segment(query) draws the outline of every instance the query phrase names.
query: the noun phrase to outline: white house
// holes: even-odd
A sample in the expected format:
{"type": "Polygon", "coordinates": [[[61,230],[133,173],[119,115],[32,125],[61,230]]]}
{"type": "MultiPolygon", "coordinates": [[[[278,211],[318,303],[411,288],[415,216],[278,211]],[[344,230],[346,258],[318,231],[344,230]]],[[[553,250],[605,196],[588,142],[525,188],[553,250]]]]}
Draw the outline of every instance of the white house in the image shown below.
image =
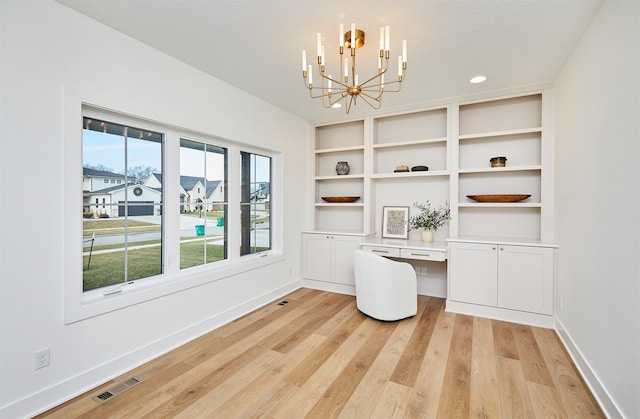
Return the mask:
{"type": "Polygon", "coordinates": [[[145,185],[137,185],[130,183],[125,189],[125,176],[106,171],[98,171],[93,169],[83,168],[83,217],[88,218],[98,218],[103,217],[114,218],[123,216],[125,212],[125,192],[127,202],[131,204],[128,210],[128,215],[161,215],[160,205],[162,201],[161,189],[145,185]]]}
{"type": "MultiPolygon", "coordinates": [[[[224,184],[219,180],[206,180],[205,178],[189,176],[180,176],[180,197],[181,211],[197,211],[201,209],[208,211],[218,210],[221,209],[220,203],[224,202],[225,198],[224,193],[224,184]],[[206,201],[206,206],[201,205],[206,201]]],[[[162,175],[158,173],[153,173],[144,183],[145,186],[158,189],[162,187],[162,175]]]]}

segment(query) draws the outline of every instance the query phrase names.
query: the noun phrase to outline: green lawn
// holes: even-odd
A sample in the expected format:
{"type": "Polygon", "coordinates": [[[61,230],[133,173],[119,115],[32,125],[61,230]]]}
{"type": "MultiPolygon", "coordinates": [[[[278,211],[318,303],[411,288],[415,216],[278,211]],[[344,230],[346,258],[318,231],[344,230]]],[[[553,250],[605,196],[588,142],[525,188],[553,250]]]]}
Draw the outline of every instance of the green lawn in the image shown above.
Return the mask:
{"type": "MultiPolygon", "coordinates": [[[[124,282],[124,250],[100,254],[92,254],[89,269],[87,265],[90,259],[88,255],[83,257],[83,287],[84,291],[124,282]]],[[[161,263],[161,246],[154,246],[138,249],[130,249],[128,253],[128,266],[129,270],[127,280],[133,280],[160,274],[162,270],[161,263]]],[[[181,243],[180,266],[184,268],[202,264],[204,260],[204,251],[203,240],[181,243]]],[[[208,244],[206,263],[224,259],[223,246],[208,244]]],[[[122,245],[114,245],[110,246],[100,246],[101,248],[114,247],[122,247],[122,245]]]]}
{"type": "MultiPolygon", "coordinates": [[[[162,274],[161,248],[159,239],[146,241],[129,243],[128,260],[128,277],[124,279],[124,257],[123,244],[114,244],[94,246],[89,269],[87,266],[89,262],[89,255],[83,256],[83,290],[86,291],[137,279],[162,274]],[[99,254],[95,253],[101,250],[110,250],[119,249],[122,250],[99,254]],[[158,244],[150,247],[137,248],[135,247],[158,244]]],[[[191,267],[224,259],[224,248],[220,242],[213,244],[207,241],[205,262],[205,252],[204,237],[195,236],[191,238],[183,237],[180,246],[180,269],[191,267]],[[192,242],[188,239],[197,239],[192,242]]],[[[97,235],[112,234],[124,234],[124,219],[92,219],[83,221],[83,227],[85,239],[93,233],[97,235]]],[[[129,231],[141,232],[146,231],[161,231],[161,225],[135,220],[129,220],[128,225],[129,231]]],[[[221,212],[208,212],[207,218],[218,218],[224,214],[221,212]]],[[[84,249],[85,253],[89,251],[90,243],[86,242],[84,249]]],[[[255,221],[269,221],[267,216],[255,221]]],[[[268,250],[264,248],[256,248],[254,252],[268,250]]]]}
{"type": "MultiPolygon", "coordinates": [[[[107,235],[124,234],[124,219],[120,218],[116,219],[95,219],[83,220],[83,236],[85,239],[90,237],[94,232],[97,236],[102,235],[107,235]]],[[[135,232],[135,233],[161,231],[161,225],[152,223],[145,222],[133,219],[129,219],[127,225],[128,230],[130,233],[135,232]]]]}

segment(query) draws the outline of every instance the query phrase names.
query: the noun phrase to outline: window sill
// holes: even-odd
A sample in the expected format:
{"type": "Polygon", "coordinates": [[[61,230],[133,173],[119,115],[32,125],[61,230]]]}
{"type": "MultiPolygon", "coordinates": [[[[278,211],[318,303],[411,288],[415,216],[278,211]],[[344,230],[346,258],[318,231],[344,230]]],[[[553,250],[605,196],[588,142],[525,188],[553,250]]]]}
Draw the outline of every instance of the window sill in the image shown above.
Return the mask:
{"type": "Polygon", "coordinates": [[[167,274],[140,280],[130,283],[101,289],[84,293],[78,297],[76,301],[68,301],[65,305],[65,324],[69,324],[158,298],[233,276],[285,260],[284,254],[271,252],[245,256],[238,260],[230,261],[222,261],[187,269],[172,275],[167,274]]]}

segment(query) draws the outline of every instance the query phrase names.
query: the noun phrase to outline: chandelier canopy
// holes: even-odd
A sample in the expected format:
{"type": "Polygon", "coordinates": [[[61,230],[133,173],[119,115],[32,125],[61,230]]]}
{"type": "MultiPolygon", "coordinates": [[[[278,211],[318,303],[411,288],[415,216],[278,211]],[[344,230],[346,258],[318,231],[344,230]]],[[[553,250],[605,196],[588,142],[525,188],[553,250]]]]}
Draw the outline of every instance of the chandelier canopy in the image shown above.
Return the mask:
{"type": "Polygon", "coordinates": [[[406,40],[402,40],[402,55],[398,56],[398,66],[397,79],[385,81],[385,75],[388,71],[390,55],[390,44],[389,25],[380,29],[380,40],[377,61],[377,72],[361,83],[356,67],[356,50],[365,45],[365,33],[352,23],[350,31],[344,33],[344,25],[340,23],[338,46],[339,46],[340,64],[338,74],[342,73],[342,77],[334,77],[326,72],[325,61],[325,47],[322,43],[321,33],[317,33],[317,62],[321,82],[314,86],[313,79],[313,65],[307,65],[307,57],[306,50],[302,50],[302,71],[305,87],[309,89],[310,98],[321,98],[323,106],[329,108],[337,108],[342,106],[341,100],[344,100],[345,110],[348,115],[352,104],[356,106],[357,98],[361,98],[374,109],[380,109],[384,92],[399,92],[407,67],[407,47],[406,40]],[[351,50],[349,55],[344,53],[346,47],[351,50]],[[389,90],[389,85],[394,85],[393,90],[389,90]]]}

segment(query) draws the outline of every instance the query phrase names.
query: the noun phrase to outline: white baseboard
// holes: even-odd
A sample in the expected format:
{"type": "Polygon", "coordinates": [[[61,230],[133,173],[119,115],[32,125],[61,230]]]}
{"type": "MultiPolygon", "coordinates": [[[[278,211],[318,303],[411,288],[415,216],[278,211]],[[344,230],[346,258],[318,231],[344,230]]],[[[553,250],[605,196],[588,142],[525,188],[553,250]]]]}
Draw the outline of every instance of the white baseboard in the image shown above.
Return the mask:
{"type": "Polygon", "coordinates": [[[445,309],[448,312],[481,317],[522,324],[551,329],[555,329],[555,318],[551,315],[546,315],[515,310],[505,309],[497,307],[486,306],[455,301],[447,299],[445,309]]]}
{"type": "Polygon", "coordinates": [[[308,279],[303,278],[301,282],[302,287],[314,289],[342,294],[351,295],[355,295],[355,286],[351,285],[339,284],[330,282],[308,279]]]}
{"type": "Polygon", "coordinates": [[[560,320],[556,317],[556,330],[563,344],[593,395],[608,418],[623,418],[623,416],[618,408],[587,361],[583,356],[571,337],[560,320]]]}
{"type": "Polygon", "coordinates": [[[0,408],[0,418],[16,418],[33,417],[69,400],[164,354],[269,303],[300,288],[302,283],[299,278],[281,287],[259,296],[225,311],[162,338],[96,367],[0,408]]]}

